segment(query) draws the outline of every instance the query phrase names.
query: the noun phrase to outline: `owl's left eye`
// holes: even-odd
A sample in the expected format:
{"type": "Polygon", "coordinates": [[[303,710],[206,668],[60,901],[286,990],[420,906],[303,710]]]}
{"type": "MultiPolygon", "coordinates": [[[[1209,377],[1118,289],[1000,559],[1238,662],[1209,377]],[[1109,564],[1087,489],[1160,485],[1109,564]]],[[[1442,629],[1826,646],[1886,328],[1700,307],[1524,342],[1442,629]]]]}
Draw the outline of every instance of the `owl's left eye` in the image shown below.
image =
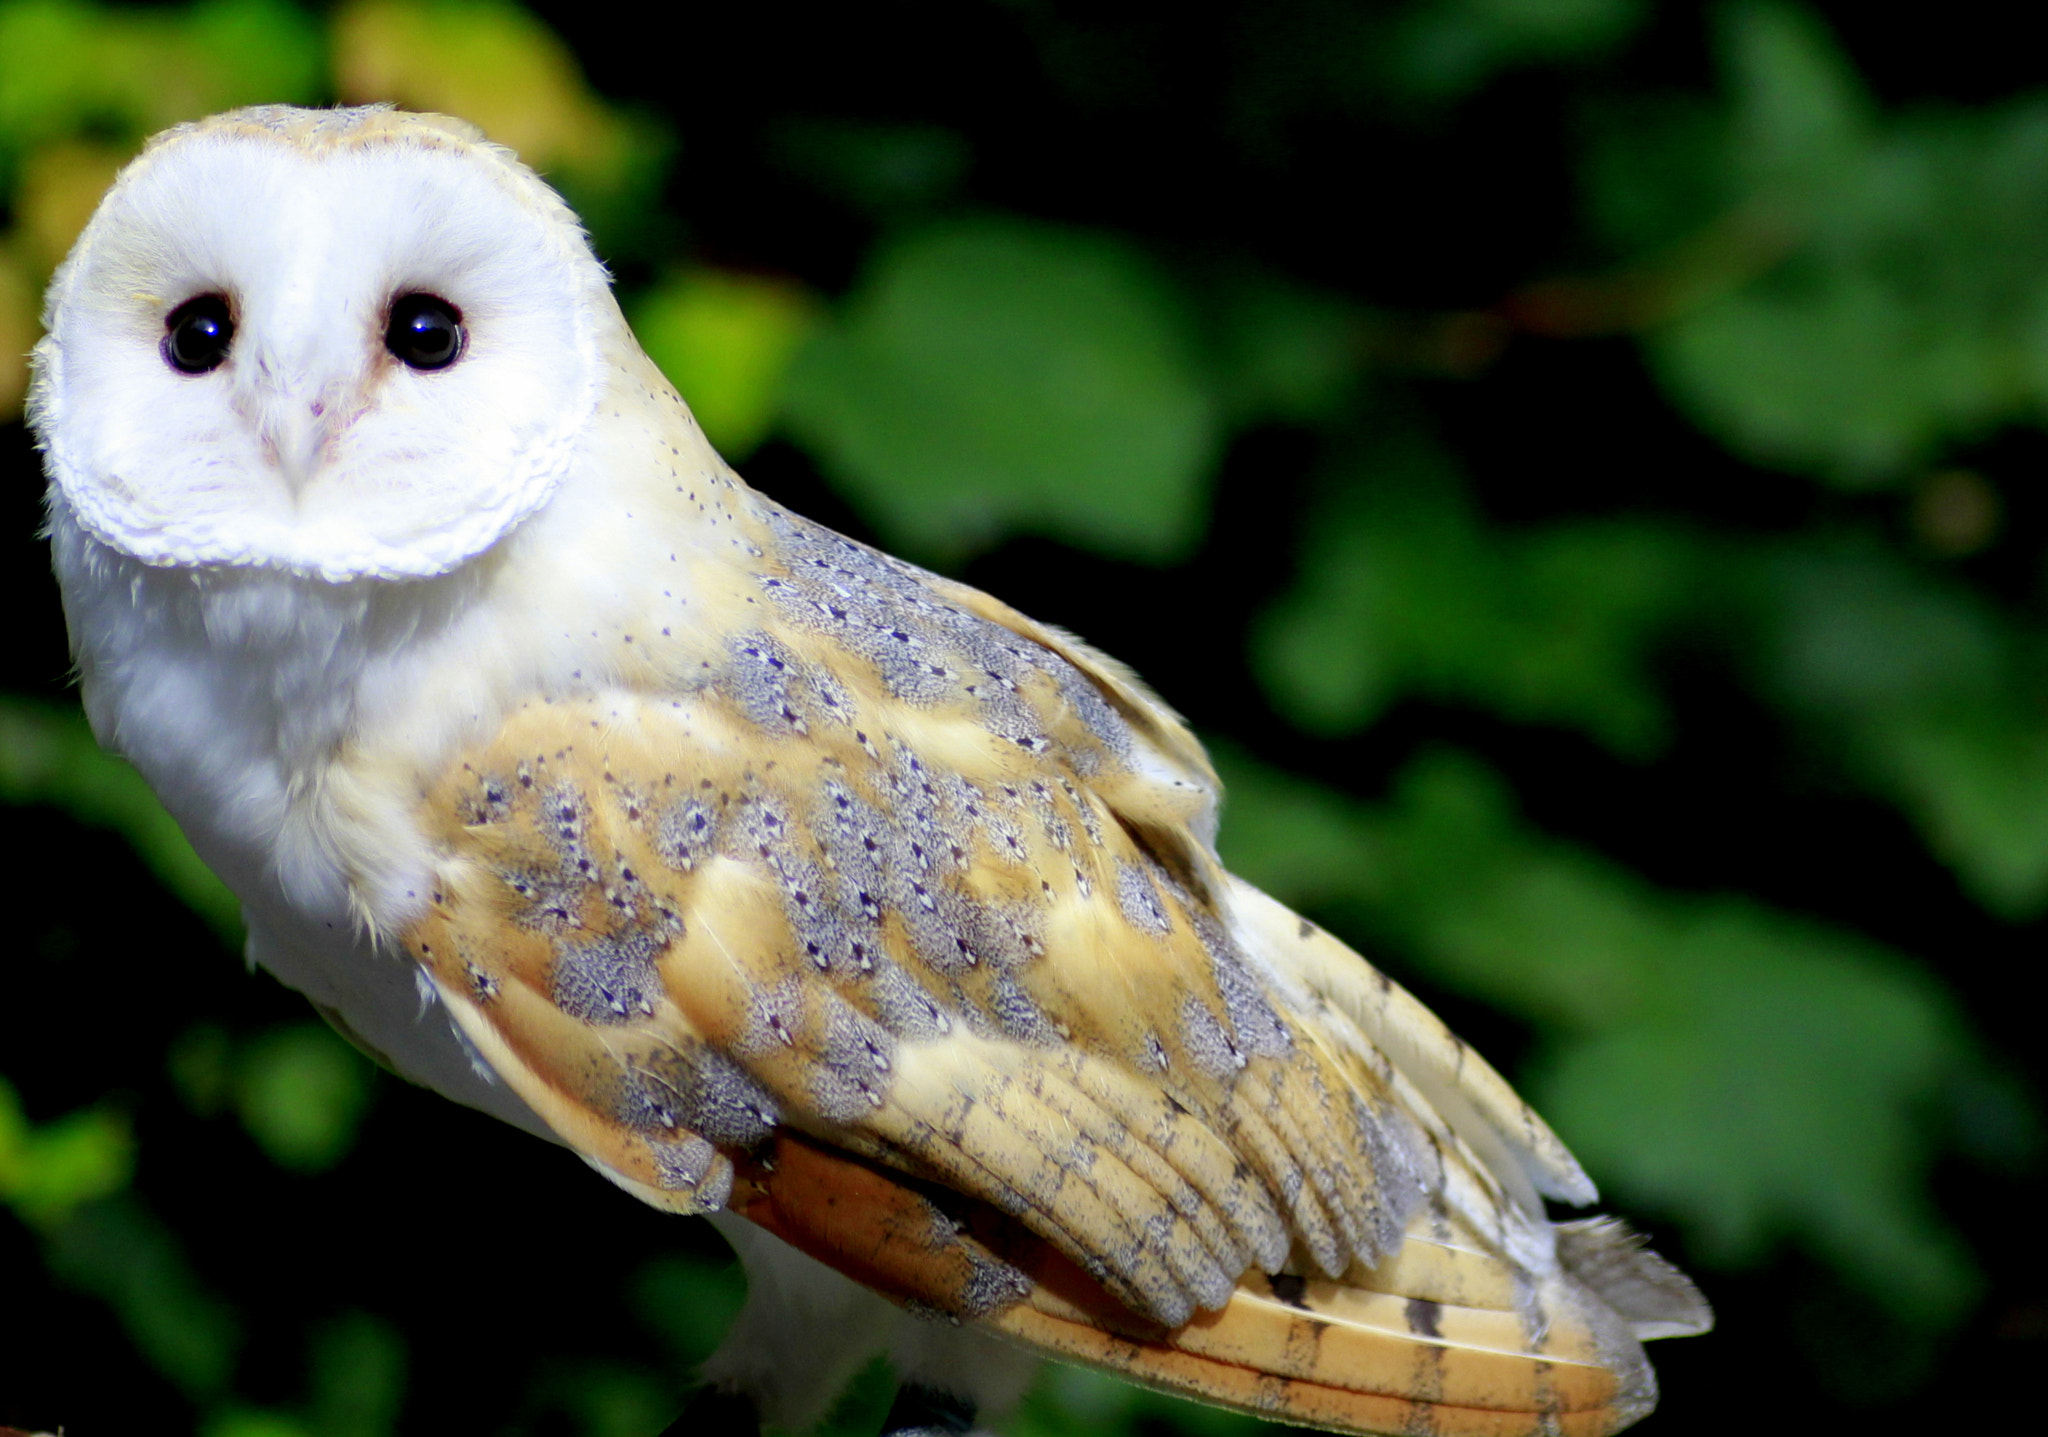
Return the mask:
{"type": "Polygon", "coordinates": [[[171,312],[166,321],[166,335],[161,344],[161,351],[167,363],[181,374],[194,375],[210,372],[224,362],[233,338],[234,324],[225,298],[219,295],[202,295],[186,301],[171,312]]]}
{"type": "Polygon", "coordinates": [[[432,294],[414,293],[401,296],[393,305],[384,341],[391,355],[415,370],[439,370],[453,364],[463,351],[465,335],[458,309],[432,294]]]}

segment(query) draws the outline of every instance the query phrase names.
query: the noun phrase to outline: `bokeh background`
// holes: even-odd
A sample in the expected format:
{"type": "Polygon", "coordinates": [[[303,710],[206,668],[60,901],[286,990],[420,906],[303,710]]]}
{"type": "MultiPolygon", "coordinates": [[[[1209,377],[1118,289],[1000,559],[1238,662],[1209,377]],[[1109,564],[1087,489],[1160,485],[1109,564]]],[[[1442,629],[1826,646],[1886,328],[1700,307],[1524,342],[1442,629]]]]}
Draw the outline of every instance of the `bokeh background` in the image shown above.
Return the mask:
{"type": "MultiPolygon", "coordinates": [[[[119,164],[160,126],[245,102],[392,101],[467,115],[546,173],[582,212],[643,340],[752,482],[805,513],[985,587],[1133,662],[1211,740],[1231,788],[1222,846],[1235,867],[1371,952],[1500,1062],[1582,1156],[1607,1197],[1701,1279],[1721,1315],[1716,1334],[1656,1349],[1667,1397],[1645,1434],[1988,1429],[2048,1361],[2041,971],[2048,905],[2048,76],[2022,6],[1552,0],[1224,0],[1205,9],[1045,0],[683,5],[660,36],[602,4],[225,1],[156,6],[0,0],[0,526],[7,643],[0,673],[0,894],[0,1426],[215,1437],[382,1437],[399,1432],[654,1437],[737,1303],[738,1282],[709,1229],[639,1209],[572,1160],[376,1072],[238,956],[237,914],[128,769],[98,753],[78,716],[39,521],[41,476],[19,409],[39,290],[119,164]]],[[[1251,1434],[1259,1425],[1057,1369],[1035,1391],[1016,1433],[1251,1434]]],[[[867,1373],[832,1428],[872,1432],[887,1379],[867,1373]]]]}

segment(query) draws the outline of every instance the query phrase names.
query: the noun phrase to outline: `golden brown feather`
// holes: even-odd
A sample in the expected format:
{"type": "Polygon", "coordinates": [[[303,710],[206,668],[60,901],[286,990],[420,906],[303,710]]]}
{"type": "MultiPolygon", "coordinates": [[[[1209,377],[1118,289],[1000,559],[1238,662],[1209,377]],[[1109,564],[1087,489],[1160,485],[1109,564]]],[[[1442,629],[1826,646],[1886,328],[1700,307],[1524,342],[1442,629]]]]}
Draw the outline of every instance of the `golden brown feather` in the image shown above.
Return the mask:
{"type": "Polygon", "coordinates": [[[1539,1118],[1409,997],[1331,939],[1223,873],[1200,834],[1215,788],[1198,746],[1136,683],[1072,640],[761,503],[735,525],[747,560],[714,598],[735,621],[719,662],[665,667],[659,644],[642,646],[649,681],[586,698],[529,702],[422,796],[420,815],[442,854],[431,910],[406,938],[493,1067],[561,1134],[651,1201],[690,1212],[727,1205],[902,1303],[986,1325],[1030,1346],[1221,1404],[1342,1431],[1609,1432],[1648,1409],[1654,1386],[1628,1324],[1555,1262],[1534,1190],[1585,1197],[1585,1179],[1539,1118]]]}

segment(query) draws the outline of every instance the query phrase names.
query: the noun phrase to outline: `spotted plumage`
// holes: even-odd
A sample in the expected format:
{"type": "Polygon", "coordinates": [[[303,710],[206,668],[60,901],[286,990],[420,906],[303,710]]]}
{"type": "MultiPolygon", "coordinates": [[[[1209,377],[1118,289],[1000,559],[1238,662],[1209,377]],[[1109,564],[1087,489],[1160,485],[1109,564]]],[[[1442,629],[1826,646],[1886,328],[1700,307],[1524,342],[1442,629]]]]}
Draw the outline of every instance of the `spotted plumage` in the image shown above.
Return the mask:
{"type": "Polygon", "coordinates": [[[1708,1315],[1688,1283],[1615,1224],[1551,1225],[1541,1200],[1591,1201],[1592,1187],[1553,1135],[1489,1067],[1366,961],[1223,870],[1213,849],[1218,784],[1197,742],[1129,673],[1067,634],[781,510],[726,469],[628,333],[571,218],[530,173],[453,121],[383,112],[254,110],[171,132],[123,177],[54,284],[33,412],[52,469],[51,532],[91,714],[103,739],[131,755],[249,908],[253,952],[360,1044],[415,1079],[564,1143],[649,1204],[747,1222],[923,1319],[904,1329],[867,1317],[807,1259],[737,1236],[764,1284],[712,1374],[778,1420],[800,1413],[859,1350],[889,1344],[916,1383],[987,1400],[1015,1387],[988,1347],[957,1347],[950,1323],[1222,1404],[1336,1430],[1489,1434],[1609,1432],[1649,1410],[1655,1387],[1639,1339],[1703,1329],[1708,1315]],[[278,243],[221,225],[215,194],[241,189],[297,205],[278,243]],[[134,416],[158,392],[171,417],[153,449],[134,416]],[[806,1360],[789,1333],[829,1328],[835,1357],[806,1360]],[[395,315],[441,323],[425,355],[395,315]],[[770,1312],[783,1281],[815,1296],[770,1312]],[[385,491],[389,512],[334,519],[385,491]]]}

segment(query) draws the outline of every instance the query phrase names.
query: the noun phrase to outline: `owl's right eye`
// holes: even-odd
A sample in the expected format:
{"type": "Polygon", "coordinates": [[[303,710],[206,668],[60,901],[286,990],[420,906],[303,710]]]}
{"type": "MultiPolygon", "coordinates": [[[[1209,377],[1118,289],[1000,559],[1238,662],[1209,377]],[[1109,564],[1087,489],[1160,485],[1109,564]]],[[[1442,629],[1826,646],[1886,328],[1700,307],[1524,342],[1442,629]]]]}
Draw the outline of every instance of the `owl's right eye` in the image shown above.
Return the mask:
{"type": "Polygon", "coordinates": [[[218,367],[225,359],[234,334],[234,326],[225,297],[217,295],[202,295],[186,301],[171,312],[166,321],[166,334],[160,348],[165,360],[177,372],[190,375],[206,373],[218,367]]]}

